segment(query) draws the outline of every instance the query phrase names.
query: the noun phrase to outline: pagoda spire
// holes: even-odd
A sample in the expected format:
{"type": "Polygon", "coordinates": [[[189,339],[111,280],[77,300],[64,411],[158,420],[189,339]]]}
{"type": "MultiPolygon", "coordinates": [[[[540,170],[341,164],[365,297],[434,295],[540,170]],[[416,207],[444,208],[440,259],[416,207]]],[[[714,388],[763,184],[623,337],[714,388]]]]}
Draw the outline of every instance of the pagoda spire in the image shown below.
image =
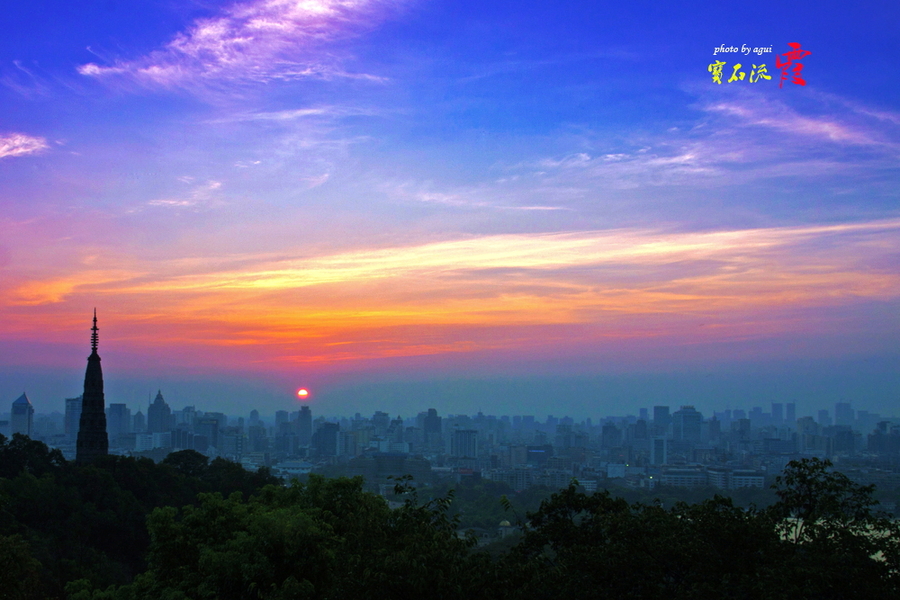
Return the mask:
{"type": "Polygon", "coordinates": [[[108,454],[108,437],[106,427],[105,402],[103,381],[100,356],[97,351],[98,343],[98,333],[96,307],[94,311],[91,339],[92,352],[87,361],[82,399],[82,404],[76,448],[76,461],[80,463],[89,463],[97,458],[108,454]]]}
{"type": "Polygon", "coordinates": [[[91,339],[92,354],[96,354],[97,352],[99,338],[98,333],[96,309],[94,307],[93,323],[91,339]]]}

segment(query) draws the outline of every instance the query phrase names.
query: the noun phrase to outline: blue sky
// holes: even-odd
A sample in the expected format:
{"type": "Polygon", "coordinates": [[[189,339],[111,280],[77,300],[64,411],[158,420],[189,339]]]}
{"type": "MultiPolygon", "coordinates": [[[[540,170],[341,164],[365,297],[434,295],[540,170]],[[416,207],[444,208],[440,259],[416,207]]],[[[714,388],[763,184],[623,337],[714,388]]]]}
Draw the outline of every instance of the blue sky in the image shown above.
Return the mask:
{"type": "MultiPolygon", "coordinates": [[[[234,3],[164,2],[21,3],[0,16],[0,305],[3,316],[0,384],[12,401],[25,387],[38,407],[61,408],[63,397],[77,394],[93,306],[101,316],[101,351],[113,401],[141,403],[148,389],[167,388],[186,404],[213,404],[238,412],[249,396],[275,411],[299,385],[310,387],[321,412],[370,412],[378,401],[413,412],[440,395],[446,412],[471,411],[489,401],[505,412],[519,412],[524,389],[560,389],[557,412],[585,416],[633,411],[639,406],[695,402],[700,408],[794,400],[811,407],[843,399],[890,414],[900,392],[898,369],[900,86],[895,85],[900,10],[894,3],[619,3],[306,1],[254,0],[234,3]],[[800,42],[805,85],[783,82],[775,62],[800,42]],[[745,79],[715,84],[707,67],[718,59],[727,78],[738,61],[745,79]],[[771,80],[749,81],[763,63],[771,80]],[[721,45],[751,50],[713,55],[721,45]]],[[[527,410],[539,413],[540,393],[527,410]]]]}

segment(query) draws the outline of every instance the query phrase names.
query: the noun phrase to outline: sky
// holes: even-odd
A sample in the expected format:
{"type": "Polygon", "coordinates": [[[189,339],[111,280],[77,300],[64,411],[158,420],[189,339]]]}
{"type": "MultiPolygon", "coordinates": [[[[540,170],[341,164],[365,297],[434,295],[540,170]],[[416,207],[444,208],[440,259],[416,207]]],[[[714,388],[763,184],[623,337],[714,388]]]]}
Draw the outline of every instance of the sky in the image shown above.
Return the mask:
{"type": "Polygon", "coordinates": [[[640,406],[695,404],[702,412],[796,401],[800,413],[847,401],[859,408],[894,416],[900,395],[900,88],[897,84],[900,8],[895,2],[584,2],[429,0],[39,1],[12,4],[0,14],[0,400],[11,403],[24,389],[39,413],[63,409],[63,398],[80,394],[94,308],[98,316],[107,401],[142,407],[159,388],[171,405],[238,413],[297,409],[296,389],[306,387],[317,414],[417,412],[598,416],[634,413],[640,406]]]}

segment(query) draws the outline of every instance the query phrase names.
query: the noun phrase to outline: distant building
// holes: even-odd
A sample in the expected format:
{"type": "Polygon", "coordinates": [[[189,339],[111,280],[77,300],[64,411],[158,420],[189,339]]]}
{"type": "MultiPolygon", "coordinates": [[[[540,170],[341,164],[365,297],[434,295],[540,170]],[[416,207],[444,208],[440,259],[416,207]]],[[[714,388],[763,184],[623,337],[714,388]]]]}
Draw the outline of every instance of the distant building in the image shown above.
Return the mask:
{"type": "Polygon", "coordinates": [[[667,464],[668,458],[668,440],[663,437],[656,437],[651,439],[650,452],[650,464],[655,466],[667,464]]]}
{"type": "Polygon", "coordinates": [[[323,422],[312,437],[312,445],[315,447],[317,455],[325,457],[338,455],[340,436],[339,437],[340,428],[337,423],[323,422]]]}
{"type": "Polygon", "coordinates": [[[305,405],[300,408],[298,419],[298,442],[300,446],[306,447],[310,446],[312,439],[312,420],[311,409],[305,405]]]}
{"type": "Polygon", "coordinates": [[[165,402],[160,390],[158,390],[158,394],[148,408],[147,421],[147,431],[150,433],[161,433],[170,431],[172,428],[172,413],[169,405],[165,402]]]}
{"type": "Polygon", "coordinates": [[[773,424],[777,426],[783,424],[784,420],[783,411],[783,403],[772,403],[771,408],[772,420],[773,424]]]}
{"type": "Polygon", "coordinates": [[[10,423],[10,434],[20,433],[31,437],[33,434],[33,423],[34,409],[32,405],[24,392],[23,394],[12,403],[10,423]]]}
{"type": "Polygon", "coordinates": [[[465,429],[467,430],[454,430],[451,439],[451,455],[458,458],[477,458],[477,430],[465,429]]]}
{"type": "Polygon", "coordinates": [[[121,437],[131,432],[131,412],[124,403],[111,403],[107,410],[107,417],[108,433],[110,440],[115,442],[121,437]]]}
{"type": "Polygon", "coordinates": [[[850,403],[840,402],[835,404],[835,415],[834,424],[841,426],[850,426],[854,425],[855,419],[855,412],[852,408],[850,403]]]}
{"type": "Polygon", "coordinates": [[[796,403],[786,403],[786,412],[785,421],[787,425],[793,426],[796,421],[796,403]]]}
{"type": "Polygon", "coordinates": [[[683,441],[696,443],[700,441],[701,437],[701,425],[703,421],[702,414],[695,409],[694,406],[686,405],[672,415],[672,421],[673,439],[683,441]]]}
{"type": "Polygon", "coordinates": [[[142,412],[139,410],[135,414],[133,418],[133,428],[132,430],[136,433],[146,433],[147,429],[147,425],[146,418],[142,412]]]}
{"type": "Polygon", "coordinates": [[[670,407],[666,406],[654,406],[653,411],[653,431],[655,436],[665,436],[668,432],[671,421],[670,411],[670,407]]]}
{"type": "Polygon", "coordinates": [[[68,441],[73,442],[77,440],[78,432],[80,424],[80,419],[82,407],[82,396],[65,399],[65,415],[64,420],[65,434],[68,441]]]}

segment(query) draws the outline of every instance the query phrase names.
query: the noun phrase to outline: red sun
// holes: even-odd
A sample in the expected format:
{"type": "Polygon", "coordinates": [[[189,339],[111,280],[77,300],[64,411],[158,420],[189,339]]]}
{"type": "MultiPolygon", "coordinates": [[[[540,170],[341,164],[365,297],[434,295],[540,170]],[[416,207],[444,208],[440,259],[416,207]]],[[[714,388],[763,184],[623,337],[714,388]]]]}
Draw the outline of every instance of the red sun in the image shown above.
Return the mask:
{"type": "Polygon", "coordinates": [[[309,394],[308,390],[304,388],[302,388],[297,391],[297,395],[299,399],[304,399],[308,398],[309,394]]]}

